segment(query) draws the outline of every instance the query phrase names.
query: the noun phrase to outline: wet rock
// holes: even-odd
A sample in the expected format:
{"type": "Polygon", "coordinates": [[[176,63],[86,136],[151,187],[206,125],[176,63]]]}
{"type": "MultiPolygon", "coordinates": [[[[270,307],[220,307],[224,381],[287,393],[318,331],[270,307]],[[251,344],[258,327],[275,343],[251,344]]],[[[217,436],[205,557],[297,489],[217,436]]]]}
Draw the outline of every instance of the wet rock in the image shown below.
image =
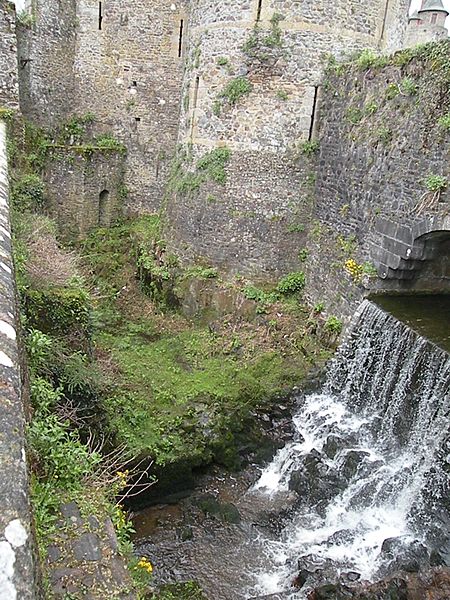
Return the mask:
{"type": "Polygon", "coordinates": [[[213,496],[209,494],[206,494],[197,499],[196,504],[205,514],[219,519],[230,524],[239,524],[241,519],[239,512],[235,505],[228,503],[221,503],[213,496]]]}
{"type": "Polygon", "coordinates": [[[336,455],[345,445],[345,441],[341,437],[334,434],[330,434],[327,438],[325,443],[323,447],[323,451],[328,458],[333,459],[336,455]]]}
{"type": "Polygon", "coordinates": [[[296,491],[302,500],[309,502],[319,507],[323,506],[343,489],[342,481],[335,471],[326,465],[320,453],[313,449],[304,459],[302,466],[291,474],[289,485],[289,489],[296,491]]]}
{"type": "Polygon", "coordinates": [[[73,544],[73,551],[76,559],[80,561],[99,561],[102,556],[99,538],[93,533],[84,533],[73,544]]]}
{"type": "Polygon", "coordinates": [[[344,462],[341,468],[341,472],[344,477],[348,481],[354,477],[358,471],[361,464],[369,455],[369,453],[365,451],[355,450],[351,450],[346,454],[344,462]]]}
{"type": "Polygon", "coordinates": [[[295,578],[292,583],[292,586],[298,589],[301,589],[305,584],[312,574],[311,572],[305,569],[302,569],[295,578]]]}
{"type": "Polygon", "coordinates": [[[422,568],[430,564],[429,550],[423,544],[416,540],[411,541],[401,537],[388,538],[383,542],[381,550],[381,559],[389,561],[387,566],[382,572],[387,570],[391,572],[398,570],[405,571],[411,573],[417,572],[422,568]]]}
{"type": "Polygon", "coordinates": [[[361,574],[357,572],[353,571],[348,571],[350,572],[342,573],[341,578],[345,581],[347,581],[353,583],[361,579],[361,574]]]}

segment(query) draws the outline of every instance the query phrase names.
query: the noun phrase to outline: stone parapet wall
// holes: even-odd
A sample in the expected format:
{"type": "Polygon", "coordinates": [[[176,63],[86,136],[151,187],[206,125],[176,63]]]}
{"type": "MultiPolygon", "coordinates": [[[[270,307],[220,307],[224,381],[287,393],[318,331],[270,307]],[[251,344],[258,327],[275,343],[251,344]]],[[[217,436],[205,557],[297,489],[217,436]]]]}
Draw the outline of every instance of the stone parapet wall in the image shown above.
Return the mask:
{"type": "Polygon", "coordinates": [[[1,288],[0,301],[0,374],[1,382],[0,405],[0,473],[0,596],[1,600],[37,600],[36,570],[29,498],[29,485],[26,459],[24,389],[21,379],[20,356],[18,344],[18,313],[12,253],[9,211],[7,162],[6,153],[6,127],[0,119],[0,284],[1,288]]]}
{"type": "Polygon", "coordinates": [[[16,28],[15,24],[16,20],[14,5],[7,0],[0,0],[0,108],[9,108],[16,109],[18,106],[18,97],[19,93],[17,67],[17,55],[16,28]]]}

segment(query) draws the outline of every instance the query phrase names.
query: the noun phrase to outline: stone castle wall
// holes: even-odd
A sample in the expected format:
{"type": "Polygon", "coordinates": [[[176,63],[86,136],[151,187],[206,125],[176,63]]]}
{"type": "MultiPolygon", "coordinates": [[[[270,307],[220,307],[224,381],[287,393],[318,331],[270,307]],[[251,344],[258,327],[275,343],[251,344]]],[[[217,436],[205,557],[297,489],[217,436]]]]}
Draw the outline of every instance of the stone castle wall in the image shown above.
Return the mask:
{"type": "Polygon", "coordinates": [[[35,24],[21,29],[19,48],[21,57],[28,60],[21,75],[21,102],[24,115],[45,126],[54,125],[66,120],[70,115],[92,113],[95,117],[95,133],[111,132],[127,146],[127,167],[125,176],[130,202],[128,207],[131,212],[157,210],[161,204],[171,156],[175,153],[178,131],[183,59],[187,28],[186,0],[170,3],[164,1],[124,0],[118,2],[110,0],[69,0],[63,3],[53,0],[36,0],[33,11],[35,24]]]}
{"type": "MultiPolygon", "coordinates": [[[[430,69],[426,62],[418,58],[404,64],[363,70],[353,67],[344,74],[334,74],[328,78],[322,100],[317,165],[315,220],[309,233],[307,244],[310,257],[304,265],[308,276],[310,297],[315,302],[326,299],[327,306],[336,313],[351,313],[355,303],[365,294],[376,290],[415,291],[444,291],[450,289],[450,275],[445,251],[450,235],[449,191],[444,189],[438,201],[426,208],[433,196],[427,189],[427,177],[433,175],[450,179],[450,133],[439,121],[450,109],[448,87],[444,75],[430,69]],[[353,282],[343,265],[351,257],[360,265],[367,263],[376,268],[381,279],[363,277],[365,284],[353,282]]],[[[448,43],[443,42],[442,57],[448,52],[448,43]]]]}
{"type": "Polygon", "coordinates": [[[67,0],[60,2],[36,0],[29,9],[27,22],[18,25],[18,51],[21,110],[25,116],[43,127],[53,127],[59,123],[66,120],[73,110],[76,102],[76,92],[73,65],[75,54],[76,0],[67,0]]]}
{"type": "Polygon", "coordinates": [[[122,215],[124,198],[123,193],[124,187],[123,178],[125,167],[125,156],[114,151],[104,150],[84,151],[71,146],[53,148],[46,162],[44,177],[46,186],[46,197],[50,214],[56,219],[63,237],[67,239],[75,239],[98,226],[109,227],[122,215]]]}
{"type": "Polygon", "coordinates": [[[18,98],[19,90],[18,85],[17,62],[17,47],[16,36],[15,13],[14,5],[7,0],[0,0],[0,108],[12,108],[14,109],[18,107],[18,98]]]}
{"type": "Polygon", "coordinates": [[[207,202],[212,190],[206,185],[194,194],[179,194],[168,203],[169,234],[175,247],[186,249],[190,245],[192,255],[201,255],[216,262],[219,256],[228,269],[251,274],[257,271],[272,275],[295,267],[294,246],[300,241],[294,236],[286,236],[286,231],[299,226],[296,210],[304,213],[310,195],[307,183],[310,167],[304,160],[297,161],[299,145],[314,137],[320,100],[320,87],[326,55],[330,53],[342,57],[364,47],[385,48],[398,46],[406,24],[407,1],[389,2],[379,1],[366,3],[363,10],[358,2],[291,2],[262,0],[260,12],[258,1],[226,2],[218,4],[207,0],[198,0],[191,5],[188,58],[184,81],[180,136],[180,143],[191,148],[195,160],[212,149],[226,145],[232,152],[226,185],[216,190],[218,202],[207,202]],[[250,87],[233,105],[224,95],[237,80],[250,87]]]}

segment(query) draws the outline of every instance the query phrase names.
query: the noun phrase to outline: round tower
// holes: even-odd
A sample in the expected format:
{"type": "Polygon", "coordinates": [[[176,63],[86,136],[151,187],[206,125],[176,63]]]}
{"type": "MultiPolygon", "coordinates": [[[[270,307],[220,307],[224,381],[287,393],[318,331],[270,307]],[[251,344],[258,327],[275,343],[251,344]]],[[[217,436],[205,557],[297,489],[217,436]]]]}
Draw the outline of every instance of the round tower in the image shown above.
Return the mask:
{"type": "Polygon", "coordinates": [[[450,13],[445,9],[441,0],[423,0],[420,10],[416,11],[410,16],[407,30],[405,46],[413,46],[429,42],[434,40],[445,39],[448,35],[448,31],[445,26],[445,21],[450,13]]]}
{"type": "Polygon", "coordinates": [[[269,275],[294,267],[293,238],[296,233],[295,248],[299,247],[306,222],[310,219],[312,174],[310,158],[313,154],[324,67],[328,56],[345,57],[363,48],[392,50],[401,46],[406,23],[409,2],[405,0],[373,0],[362,4],[355,0],[312,0],[304,2],[285,0],[225,0],[219,3],[208,0],[192,0],[190,8],[189,41],[179,142],[192,153],[184,168],[193,172],[197,159],[224,145],[231,151],[226,166],[226,181],[219,183],[200,173],[200,179],[206,179],[193,190],[179,192],[168,207],[171,236],[177,246],[234,271],[269,275]]]}

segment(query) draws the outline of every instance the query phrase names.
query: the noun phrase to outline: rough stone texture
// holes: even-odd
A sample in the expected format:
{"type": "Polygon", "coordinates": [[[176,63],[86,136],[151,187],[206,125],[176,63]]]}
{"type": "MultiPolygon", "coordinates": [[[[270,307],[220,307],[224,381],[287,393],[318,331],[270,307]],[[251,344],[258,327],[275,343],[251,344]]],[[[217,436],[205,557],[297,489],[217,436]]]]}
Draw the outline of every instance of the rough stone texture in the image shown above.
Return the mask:
{"type": "Polygon", "coordinates": [[[181,20],[183,20],[183,33],[187,32],[186,1],[182,0],[172,3],[163,1],[125,0],[118,2],[102,1],[102,22],[99,30],[99,2],[95,0],[72,0],[62,3],[56,0],[36,0],[34,9],[36,24],[30,29],[22,28],[19,40],[19,55],[31,59],[21,74],[21,103],[23,114],[45,126],[58,124],[74,114],[94,113],[96,132],[112,131],[128,147],[126,178],[126,184],[130,191],[128,208],[131,213],[140,210],[155,210],[160,206],[171,157],[174,153],[177,142],[183,61],[184,35],[181,41],[181,57],[179,39],[181,20]]]}
{"type": "Polygon", "coordinates": [[[427,192],[424,181],[429,174],[450,177],[449,161],[450,135],[439,126],[439,116],[447,111],[445,105],[433,106],[432,99],[437,94],[430,91],[430,100],[426,102],[415,94],[399,93],[390,100],[386,93],[389,85],[400,84],[406,76],[419,81],[426,76],[422,61],[414,60],[406,66],[362,71],[355,68],[343,75],[330,77],[327,83],[328,90],[322,97],[320,125],[320,153],[318,159],[315,214],[318,221],[315,231],[311,231],[308,244],[312,258],[306,262],[310,293],[313,300],[325,299],[333,310],[351,313],[355,302],[365,293],[373,289],[416,290],[449,290],[450,279],[443,250],[450,235],[449,194],[446,190],[432,209],[420,209],[427,192]],[[345,247],[354,235],[354,258],[361,264],[367,261],[376,267],[382,280],[372,280],[365,285],[351,285],[351,278],[343,269],[346,256],[345,247]],[[350,117],[359,110],[360,120],[353,124],[350,117]],[[366,109],[376,104],[376,111],[366,109]],[[443,278],[432,273],[446,274],[443,278]],[[422,272],[427,274],[425,278],[419,277],[422,272]]]}
{"type": "Polygon", "coordinates": [[[21,377],[19,350],[17,340],[17,307],[12,255],[8,195],[8,181],[6,151],[6,127],[0,119],[0,315],[0,503],[0,600],[32,600],[37,598],[33,540],[31,534],[31,516],[29,502],[29,487],[25,447],[25,414],[22,396],[23,392],[21,377]]]}
{"type": "Polygon", "coordinates": [[[47,568],[52,590],[52,598],[63,600],[69,596],[86,598],[88,600],[102,600],[106,598],[116,598],[120,600],[132,600],[136,595],[130,591],[132,584],[130,575],[126,568],[123,558],[119,555],[117,539],[110,518],[102,524],[92,515],[83,519],[77,505],[73,502],[60,506],[61,518],[47,557],[47,568]],[[96,523],[95,533],[92,529],[93,519],[96,523]]]}
{"type": "Polygon", "coordinates": [[[168,203],[169,230],[175,247],[186,252],[189,245],[193,255],[202,255],[232,271],[261,274],[281,272],[294,267],[299,239],[286,237],[284,232],[289,223],[288,208],[297,204],[296,195],[303,202],[309,191],[300,182],[307,172],[291,159],[296,147],[313,136],[317,125],[313,115],[320,99],[319,87],[323,76],[324,54],[331,53],[341,57],[361,48],[394,48],[399,46],[405,28],[408,2],[401,0],[387,3],[383,0],[365,3],[363,10],[359,2],[308,1],[300,2],[265,0],[258,18],[256,1],[225,2],[217,3],[210,0],[197,0],[191,3],[189,43],[183,89],[183,98],[179,142],[191,147],[195,159],[214,148],[227,145],[234,154],[228,168],[228,182],[218,193],[221,202],[205,203],[209,191],[203,186],[198,194],[174,196],[168,203]],[[253,88],[232,106],[220,95],[236,77],[245,77],[253,88]],[[254,27],[258,26],[259,42],[244,50],[245,43],[255,38],[254,27]],[[275,14],[283,17],[277,27],[271,20],[275,14]],[[245,216],[231,217],[228,211],[245,216]]]}
{"type": "Polygon", "coordinates": [[[109,227],[122,213],[123,199],[121,195],[123,188],[124,165],[125,157],[120,153],[108,150],[97,150],[87,152],[76,147],[65,146],[52,149],[50,156],[46,163],[44,177],[50,213],[56,218],[63,236],[69,238],[75,238],[85,233],[90,229],[99,225],[109,227]]]}
{"type": "Polygon", "coordinates": [[[19,91],[18,86],[17,61],[17,49],[15,25],[15,14],[14,5],[7,0],[0,0],[0,108],[5,107],[14,109],[18,107],[18,95],[19,91]]]}
{"type": "Polygon", "coordinates": [[[26,117],[45,127],[53,126],[68,117],[75,108],[76,100],[76,84],[73,68],[75,50],[76,0],[64,0],[64,2],[50,1],[34,1],[28,10],[30,17],[30,24],[26,26],[19,24],[17,32],[21,110],[26,117]]]}

